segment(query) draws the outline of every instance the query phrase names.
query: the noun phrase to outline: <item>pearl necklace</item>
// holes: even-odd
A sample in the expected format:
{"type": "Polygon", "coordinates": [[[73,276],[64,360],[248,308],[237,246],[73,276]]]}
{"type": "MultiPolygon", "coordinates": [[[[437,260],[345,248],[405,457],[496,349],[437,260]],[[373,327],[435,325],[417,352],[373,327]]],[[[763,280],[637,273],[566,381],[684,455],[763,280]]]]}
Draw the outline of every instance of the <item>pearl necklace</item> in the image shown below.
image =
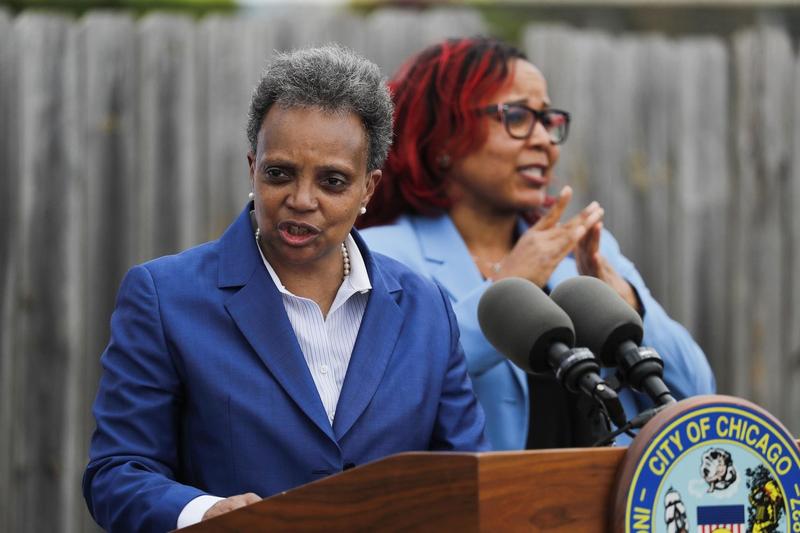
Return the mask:
{"type": "MultiPolygon", "coordinates": [[[[343,241],[341,244],[341,251],[343,259],[343,280],[348,277],[351,271],[351,267],[349,255],[347,248],[343,241]]],[[[260,248],[260,228],[257,228],[255,232],[255,239],[257,244],[260,248]]]]}

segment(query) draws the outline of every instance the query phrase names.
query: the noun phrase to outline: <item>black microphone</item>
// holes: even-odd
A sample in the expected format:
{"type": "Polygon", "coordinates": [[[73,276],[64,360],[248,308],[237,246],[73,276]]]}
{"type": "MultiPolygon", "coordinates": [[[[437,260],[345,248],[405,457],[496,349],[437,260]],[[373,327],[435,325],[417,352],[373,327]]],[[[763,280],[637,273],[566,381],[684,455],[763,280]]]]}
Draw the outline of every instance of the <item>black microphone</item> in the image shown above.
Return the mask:
{"type": "Polygon", "coordinates": [[[553,370],[560,384],[573,393],[582,392],[604,405],[612,421],[618,426],[626,422],[624,411],[616,393],[599,375],[599,364],[590,350],[583,348],[573,348],[575,341],[574,329],[569,316],[550,299],[538,286],[523,278],[507,278],[494,283],[481,298],[478,308],[479,324],[485,336],[496,349],[527,373],[545,373],[553,370]]]}
{"type": "Polygon", "coordinates": [[[612,288],[597,278],[586,276],[579,276],[563,281],[551,294],[551,299],[566,312],[575,326],[577,344],[588,348],[597,355],[603,366],[617,367],[622,377],[634,390],[646,393],[656,405],[674,403],[675,399],[662,379],[664,363],[660,356],[651,348],[640,348],[643,335],[643,327],[641,319],[634,309],[612,288]]]}

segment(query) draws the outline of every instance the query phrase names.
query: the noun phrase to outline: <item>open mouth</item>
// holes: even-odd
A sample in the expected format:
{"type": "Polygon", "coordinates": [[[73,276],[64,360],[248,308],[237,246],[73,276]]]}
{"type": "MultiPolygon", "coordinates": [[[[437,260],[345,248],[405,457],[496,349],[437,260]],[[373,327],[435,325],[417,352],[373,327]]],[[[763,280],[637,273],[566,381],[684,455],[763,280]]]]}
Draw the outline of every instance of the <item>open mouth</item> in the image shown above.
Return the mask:
{"type": "Polygon", "coordinates": [[[547,180],[545,176],[544,167],[537,165],[526,166],[518,167],[517,169],[520,175],[530,184],[537,188],[545,186],[547,184],[547,180]]]}
{"type": "Polygon", "coordinates": [[[320,229],[310,224],[292,221],[283,221],[278,226],[278,231],[283,241],[294,246],[298,246],[306,244],[322,232],[320,229]]]}

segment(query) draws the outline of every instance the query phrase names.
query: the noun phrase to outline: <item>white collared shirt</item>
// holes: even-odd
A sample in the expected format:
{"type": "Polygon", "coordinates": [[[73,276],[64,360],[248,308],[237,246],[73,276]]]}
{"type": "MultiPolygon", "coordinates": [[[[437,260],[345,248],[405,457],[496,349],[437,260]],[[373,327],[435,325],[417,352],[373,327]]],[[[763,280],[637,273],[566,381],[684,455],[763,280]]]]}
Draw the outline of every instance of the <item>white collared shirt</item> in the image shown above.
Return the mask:
{"type": "Polygon", "coordinates": [[[286,289],[265,257],[261,254],[265,267],[282,296],[285,309],[331,424],[334,420],[336,408],[344,379],[366,306],[371,285],[363,258],[352,236],[348,235],[345,242],[350,260],[350,273],[343,281],[325,318],[316,301],[294,295],[286,289]]]}
{"type": "MultiPolygon", "coordinates": [[[[345,242],[350,262],[350,273],[342,282],[326,317],[322,313],[317,303],[312,300],[294,295],[286,289],[258,246],[259,252],[269,275],[281,294],[284,306],[328,417],[329,422],[333,424],[337,404],[347,369],[366,306],[371,286],[364,260],[352,236],[348,235],[345,242]]],[[[202,495],[190,501],[183,509],[178,518],[177,527],[182,528],[199,522],[207,510],[223,498],[209,495],[202,495]]]]}

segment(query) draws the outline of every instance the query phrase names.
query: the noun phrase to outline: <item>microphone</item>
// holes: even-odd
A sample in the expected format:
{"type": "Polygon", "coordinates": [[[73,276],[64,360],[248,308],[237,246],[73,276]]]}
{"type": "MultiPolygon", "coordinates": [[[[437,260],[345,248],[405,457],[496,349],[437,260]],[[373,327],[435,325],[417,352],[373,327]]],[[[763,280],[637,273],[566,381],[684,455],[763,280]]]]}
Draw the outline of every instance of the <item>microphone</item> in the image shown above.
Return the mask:
{"type": "Polygon", "coordinates": [[[551,294],[551,299],[566,312],[574,323],[578,345],[586,346],[597,355],[603,366],[617,367],[623,379],[636,391],[646,393],[657,406],[676,402],[662,378],[664,363],[660,356],[651,348],[640,348],[643,335],[643,327],[641,319],[634,309],[612,288],[597,278],[586,276],[579,276],[563,281],[551,294]]]}
{"type": "Polygon", "coordinates": [[[602,404],[616,426],[625,424],[625,415],[617,394],[599,375],[599,364],[590,350],[583,348],[574,348],[575,334],[570,317],[550,299],[538,286],[523,278],[507,278],[494,283],[481,297],[478,307],[479,324],[485,336],[496,349],[527,373],[545,373],[554,370],[557,380],[568,390],[575,393],[582,392],[602,404]]]}

